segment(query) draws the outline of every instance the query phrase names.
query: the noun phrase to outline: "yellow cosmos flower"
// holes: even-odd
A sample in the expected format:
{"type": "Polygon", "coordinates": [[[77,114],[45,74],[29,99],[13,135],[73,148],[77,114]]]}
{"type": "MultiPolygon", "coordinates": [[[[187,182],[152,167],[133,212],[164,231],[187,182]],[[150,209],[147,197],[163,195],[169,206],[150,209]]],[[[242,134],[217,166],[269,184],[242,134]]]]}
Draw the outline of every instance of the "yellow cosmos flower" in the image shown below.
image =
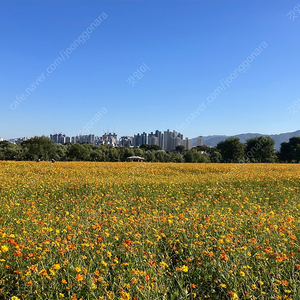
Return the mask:
{"type": "Polygon", "coordinates": [[[54,264],[52,267],[53,269],[58,270],[61,268],[60,264],[54,264]]]}
{"type": "Polygon", "coordinates": [[[103,261],[101,261],[101,264],[106,267],[107,265],[107,263],[103,261]]]}
{"type": "Polygon", "coordinates": [[[1,250],[2,252],[6,252],[10,249],[5,245],[2,245],[4,246],[1,246],[1,250]]]}
{"type": "Polygon", "coordinates": [[[188,272],[189,269],[188,266],[184,265],[185,266],[182,266],[181,270],[184,272],[188,272]]]}

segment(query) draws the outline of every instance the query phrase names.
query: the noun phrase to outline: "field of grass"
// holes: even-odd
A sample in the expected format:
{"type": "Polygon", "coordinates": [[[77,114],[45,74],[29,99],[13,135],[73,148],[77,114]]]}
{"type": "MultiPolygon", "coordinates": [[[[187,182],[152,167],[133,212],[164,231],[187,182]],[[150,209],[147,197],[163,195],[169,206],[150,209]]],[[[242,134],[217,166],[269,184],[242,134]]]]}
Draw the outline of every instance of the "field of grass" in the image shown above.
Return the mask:
{"type": "Polygon", "coordinates": [[[0,299],[205,299],[300,299],[300,165],[258,164],[188,164],[71,162],[67,163],[0,162],[0,299]]]}

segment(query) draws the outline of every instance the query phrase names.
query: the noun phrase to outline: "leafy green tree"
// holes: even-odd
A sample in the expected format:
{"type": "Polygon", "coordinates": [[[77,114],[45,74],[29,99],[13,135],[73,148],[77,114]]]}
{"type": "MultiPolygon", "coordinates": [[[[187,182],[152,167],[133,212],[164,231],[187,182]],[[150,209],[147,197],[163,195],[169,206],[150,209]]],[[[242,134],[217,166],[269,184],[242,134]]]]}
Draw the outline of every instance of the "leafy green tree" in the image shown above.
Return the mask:
{"type": "Polygon", "coordinates": [[[139,148],[145,150],[145,151],[150,150],[162,150],[160,149],[162,148],[157,145],[142,144],[139,148]]]}
{"type": "Polygon", "coordinates": [[[76,143],[71,146],[67,155],[70,160],[79,161],[86,161],[90,160],[90,153],[89,149],[82,144],[78,143],[76,143]]]}
{"type": "Polygon", "coordinates": [[[120,161],[126,161],[127,157],[133,156],[135,155],[134,152],[131,148],[127,147],[117,147],[119,148],[115,148],[119,151],[120,161]]]}
{"type": "Polygon", "coordinates": [[[290,138],[288,143],[284,142],[285,143],[281,143],[280,154],[279,152],[279,157],[282,162],[300,162],[300,137],[294,137],[290,138]]]}
{"type": "Polygon", "coordinates": [[[41,137],[36,136],[28,140],[22,142],[21,145],[22,148],[26,148],[26,157],[27,159],[31,159],[38,160],[36,159],[49,160],[55,157],[57,149],[53,141],[49,139],[49,138],[45,136],[41,136],[41,137]]]}
{"type": "Polygon", "coordinates": [[[274,146],[275,145],[275,141],[271,138],[269,137],[261,136],[259,137],[251,138],[246,141],[245,148],[245,156],[247,161],[250,160],[248,161],[259,163],[272,163],[276,161],[276,156],[274,146]]]}
{"type": "Polygon", "coordinates": [[[134,155],[143,157],[144,153],[144,151],[142,149],[138,148],[134,148],[133,151],[134,151],[134,155]]]}
{"type": "Polygon", "coordinates": [[[185,148],[183,145],[180,145],[176,146],[175,150],[179,153],[182,154],[184,152],[185,148]]]}
{"type": "Polygon", "coordinates": [[[300,161],[300,137],[293,137],[289,139],[290,149],[292,156],[292,162],[296,162],[299,163],[300,161]]]}
{"type": "Polygon", "coordinates": [[[210,158],[211,162],[216,163],[220,163],[222,160],[222,156],[220,152],[215,150],[215,151],[212,152],[210,156],[210,158]]]}
{"type": "Polygon", "coordinates": [[[178,153],[171,152],[169,153],[168,154],[168,162],[182,163],[184,160],[183,161],[183,157],[182,155],[178,153]]]}
{"type": "Polygon", "coordinates": [[[237,163],[243,160],[244,154],[244,149],[245,147],[243,143],[241,143],[239,138],[235,138],[231,137],[232,138],[228,138],[224,141],[219,142],[216,147],[217,149],[220,153],[222,157],[222,162],[229,163],[237,163]]]}
{"type": "Polygon", "coordinates": [[[55,160],[60,161],[65,161],[67,157],[68,151],[68,145],[58,145],[57,148],[56,154],[54,158],[55,160]]]}
{"type": "Polygon", "coordinates": [[[158,150],[157,152],[156,150],[155,157],[158,162],[167,162],[169,158],[167,153],[163,150],[158,150]]]}
{"type": "Polygon", "coordinates": [[[97,148],[91,152],[90,157],[91,161],[105,161],[106,159],[105,153],[101,150],[101,149],[97,148]]]}
{"type": "Polygon", "coordinates": [[[108,156],[110,161],[112,162],[116,162],[120,161],[119,152],[116,148],[111,148],[110,150],[109,148],[108,156]]]}
{"type": "Polygon", "coordinates": [[[7,141],[4,141],[0,142],[0,160],[20,160],[22,159],[21,154],[21,148],[19,144],[15,144],[7,141]]]}
{"type": "Polygon", "coordinates": [[[208,154],[210,154],[216,149],[205,145],[201,145],[203,146],[197,146],[192,148],[195,149],[198,151],[202,151],[208,154]]]}
{"type": "Polygon", "coordinates": [[[195,156],[197,152],[196,150],[192,149],[189,150],[185,153],[183,157],[184,157],[185,162],[190,163],[194,163],[196,162],[196,158],[195,156]]]}
{"type": "Polygon", "coordinates": [[[190,163],[206,163],[210,162],[209,156],[207,154],[198,152],[196,149],[190,149],[185,153],[183,157],[184,157],[185,162],[190,163]]]}
{"type": "Polygon", "coordinates": [[[148,162],[156,162],[157,160],[155,155],[156,151],[152,150],[149,150],[145,152],[145,160],[148,162]]]}
{"type": "Polygon", "coordinates": [[[210,162],[210,158],[208,154],[204,153],[197,152],[196,161],[198,163],[208,163],[210,162]]]}

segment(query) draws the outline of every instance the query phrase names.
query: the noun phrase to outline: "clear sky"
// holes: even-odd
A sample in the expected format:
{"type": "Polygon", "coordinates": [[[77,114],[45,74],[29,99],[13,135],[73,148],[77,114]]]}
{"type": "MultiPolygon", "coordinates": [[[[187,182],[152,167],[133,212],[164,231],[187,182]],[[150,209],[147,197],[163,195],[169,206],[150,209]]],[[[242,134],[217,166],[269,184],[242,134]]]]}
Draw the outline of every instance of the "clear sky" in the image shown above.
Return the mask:
{"type": "Polygon", "coordinates": [[[231,135],[252,132],[271,134],[299,130],[300,108],[290,109],[300,96],[300,67],[299,60],[300,38],[300,1],[264,0],[188,0],[176,1],[156,0],[58,1],[9,0],[0,2],[0,136],[6,139],[25,136],[48,135],[56,131],[75,136],[83,128],[90,127],[88,132],[100,135],[107,131],[114,131],[120,136],[157,130],[176,129],[189,138],[217,134],[231,135]],[[140,78],[133,76],[137,70],[141,70],[140,78]],[[260,46],[255,55],[251,54],[260,46]]]}

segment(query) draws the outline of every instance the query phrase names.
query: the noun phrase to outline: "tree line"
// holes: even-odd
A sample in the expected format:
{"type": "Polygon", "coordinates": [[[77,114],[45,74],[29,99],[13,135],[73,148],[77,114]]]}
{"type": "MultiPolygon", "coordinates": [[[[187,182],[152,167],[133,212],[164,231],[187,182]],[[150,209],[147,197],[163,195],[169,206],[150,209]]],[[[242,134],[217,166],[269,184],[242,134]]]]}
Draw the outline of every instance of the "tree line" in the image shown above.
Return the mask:
{"type": "Polygon", "coordinates": [[[5,141],[0,142],[0,160],[16,160],[20,161],[27,160],[33,160],[37,161],[41,160],[70,161],[106,161],[113,162],[126,161],[129,156],[140,156],[149,162],[163,162],[214,163],[272,163],[276,162],[289,163],[300,163],[300,137],[291,137],[288,142],[282,143],[279,151],[274,149],[275,142],[272,138],[263,136],[248,139],[246,143],[242,143],[239,138],[229,138],[218,143],[216,147],[200,146],[195,147],[189,150],[184,149],[184,146],[177,146],[174,151],[165,151],[156,145],[143,145],[139,147],[119,146],[121,147],[112,147],[108,145],[102,145],[96,146],[89,143],[69,143],[56,145],[46,136],[37,137],[15,144],[5,141]]]}

